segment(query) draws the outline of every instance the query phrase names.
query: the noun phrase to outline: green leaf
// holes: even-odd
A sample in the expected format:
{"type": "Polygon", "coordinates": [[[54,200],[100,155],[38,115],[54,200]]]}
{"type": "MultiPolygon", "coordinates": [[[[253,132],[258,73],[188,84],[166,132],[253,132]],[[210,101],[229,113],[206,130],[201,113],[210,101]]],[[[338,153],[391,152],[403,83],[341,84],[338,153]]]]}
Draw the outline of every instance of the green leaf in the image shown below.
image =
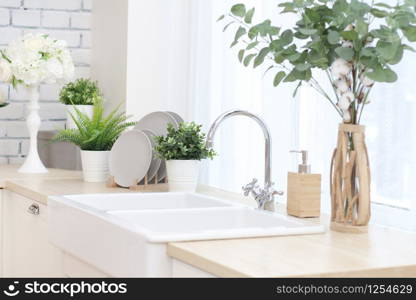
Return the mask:
{"type": "Polygon", "coordinates": [[[319,32],[317,31],[319,30],[313,29],[303,28],[299,28],[298,30],[301,34],[309,36],[313,35],[319,32]]]}
{"type": "Polygon", "coordinates": [[[249,44],[248,45],[246,49],[246,50],[250,50],[256,47],[259,43],[260,42],[257,41],[253,42],[249,44]]]}
{"type": "Polygon", "coordinates": [[[398,49],[398,45],[393,43],[381,41],[378,41],[376,48],[377,53],[384,59],[388,61],[394,58],[398,49]]]}
{"type": "Polygon", "coordinates": [[[299,80],[304,80],[308,81],[311,77],[311,72],[310,70],[304,71],[298,71],[295,67],[286,77],[284,80],[284,82],[293,82],[299,80]]]}
{"type": "Polygon", "coordinates": [[[361,20],[357,20],[356,25],[356,31],[361,35],[366,35],[368,33],[369,25],[364,21],[360,19],[361,20]]]}
{"type": "Polygon", "coordinates": [[[255,54],[249,54],[251,55],[247,55],[244,60],[243,62],[244,66],[246,66],[247,67],[250,63],[252,59],[257,55],[255,54]]]}
{"type": "Polygon", "coordinates": [[[385,69],[380,66],[378,66],[374,71],[366,73],[366,76],[371,79],[378,82],[389,82],[389,83],[397,81],[397,74],[393,71],[392,70],[387,68],[385,69]]]}
{"type": "Polygon", "coordinates": [[[387,16],[389,12],[381,10],[374,8],[372,9],[371,10],[371,14],[376,17],[379,18],[383,18],[387,16]]]}
{"type": "Polygon", "coordinates": [[[293,93],[292,97],[295,98],[300,87],[301,87],[302,83],[302,81],[299,81],[299,82],[293,93]]]}
{"type": "Polygon", "coordinates": [[[311,69],[312,66],[308,63],[302,63],[304,64],[299,64],[295,65],[296,70],[303,72],[304,71],[311,69]]]}
{"type": "Polygon", "coordinates": [[[284,8],[282,12],[283,13],[288,13],[292,12],[294,13],[297,11],[293,8],[295,8],[294,4],[290,2],[285,2],[287,3],[282,3],[277,6],[280,7],[284,8]]]}
{"type": "Polygon", "coordinates": [[[416,52],[416,50],[412,47],[408,45],[404,44],[403,47],[404,50],[407,50],[412,52],[416,52]]]}
{"type": "Polygon", "coordinates": [[[408,40],[408,41],[412,42],[416,42],[416,27],[414,26],[409,26],[405,28],[402,28],[403,33],[408,40]]]}
{"type": "Polygon", "coordinates": [[[253,66],[255,68],[263,63],[265,58],[268,54],[270,52],[270,48],[268,47],[266,47],[262,49],[261,50],[257,56],[254,61],[253,66]]]}
{"type": "Polygon", "coordinates": [[[350,41],[353,41],[358,38],[358,33],[353,30],[349,31],[343,31],[340,33],[343,38],[350,41]]]}
{"type": "Polygon", "coordinates": [[[354,55],[354,50],[350,48],[344,47],[339,47],[335,49],[335,51],[338,55],[340,57],[346,60],[347,61],[351,61],[353,59],[354,55]]]}
{"type": "Polygon", "coordinates": [[[340,34],[338,32],[334,31],[329,31],[328,34],[327,38],[328,42],[332,45],[338,44],[340,40],[340,34]]]}
{"type": "Polygon", "coordinates": [[[286,75],[287,74],[283,71],[281,71],[277,73],[274,79],[274,86],[277,87],[281,82],[286,75]]]}
{"type": "Polygon", "coordinates": [[[225,17],[225,15],[221,15],[217,20],[217,22],[218,22],[224,19],[225,17]]]}
{"type": "Polygon", "coordinates": [[[292,43],[293,41],[293,34],[291,30],[286,30],[281,34],[279,39],[273,40],[273,41],[270,45],[271,48],[278,51],[279,50],[280,50],[284,47],[292,43]]]}
{"type": "Polygon", "coordinates": [[[223,32],[225,32],[229,27],[230,26],[236,22],[233,21],[229,23],[223,28],[223,32]]]}
{"type": "Polygon", "coordinates": [[[246,34],[246,29],[240,26],[237,31],[235,35],[234,41],[237,42],[238,42],[240,38],[246,34]]]}
{"type": "Polygon", "coordinates": [[[252,23],[252,20],[255,12],[255,8],[253,8],[249,10],[246,14],[244,21],[245,23],[250,24],[252,23]]]}
{"type": "Polygon", "coordinates": [[[245,50],[243,49],[241,49],[238,54],[238,58],[241,64],[241,62],[242,62],[244,58],[245,50]]]}
{"type": "Polygon", "coordinates": [[[244,17],[246,13],[246,9],[244,4],[237,4],[233,6],[232,5],[231,12],[232,14],[238,17],[244,17]]]}
{"type": "Polygon", "coordinates": [[[404,47],[400,46],[397,50],[394,56],[391,60],[388,61],[388,63],[392,65],[397,64],[402,60],[404,53],[404,47]]]}

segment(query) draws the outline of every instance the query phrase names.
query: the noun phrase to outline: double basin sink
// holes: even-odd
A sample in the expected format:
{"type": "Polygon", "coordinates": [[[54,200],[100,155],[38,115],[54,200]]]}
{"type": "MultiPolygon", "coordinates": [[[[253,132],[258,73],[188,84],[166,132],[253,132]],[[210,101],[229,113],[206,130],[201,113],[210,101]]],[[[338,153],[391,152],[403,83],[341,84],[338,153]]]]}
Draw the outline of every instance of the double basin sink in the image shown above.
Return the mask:
{"type": "Polygon", "coordinates": [[[324,226],[307,224],[296,219],[279,214],[262,211],[222,199],[194,193],[144,193],[142,194],[107,194],[62,196],[50,197],[48,201],[49,219],[49,235],[50,241],[65,251],[111,276],[122,277],[168,277],[172,275],[172,260],[166,254],[167,243],[172,242],[240,238],[306,234],[324,233],[324,226]]]}

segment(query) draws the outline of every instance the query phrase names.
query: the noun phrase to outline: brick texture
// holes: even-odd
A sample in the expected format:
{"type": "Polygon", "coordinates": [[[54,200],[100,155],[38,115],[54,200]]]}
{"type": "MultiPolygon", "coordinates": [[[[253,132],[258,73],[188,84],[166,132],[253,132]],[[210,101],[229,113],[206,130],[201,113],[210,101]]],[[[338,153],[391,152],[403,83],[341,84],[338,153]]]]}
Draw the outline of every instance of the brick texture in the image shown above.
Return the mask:
{"type": "MultiPolygon", "coordinates": [[[[26,33],[45,33],[56,39],[61,39],[66,41],[71,50],[76,68],[75,78],[90,77],[91,20],[92,0],[0,0],[0,49],[5,48],[9,42],[26,33]]],[[[26,105],[29,100],[24,89],[15,90],[7,85],[0,83],[0,89],[9,99],[10,105],[4,108],[0,108],[0,164],[11,163],[22,163],[27,155],[29,145],[28,132],[25,121],[27,110],[26,105]]],[[[58,100],[61,85],[40,85],[40,114],[42,121],[41,130],[54,130],[64,128],[66,113],[65,107],[58,100]]]]}

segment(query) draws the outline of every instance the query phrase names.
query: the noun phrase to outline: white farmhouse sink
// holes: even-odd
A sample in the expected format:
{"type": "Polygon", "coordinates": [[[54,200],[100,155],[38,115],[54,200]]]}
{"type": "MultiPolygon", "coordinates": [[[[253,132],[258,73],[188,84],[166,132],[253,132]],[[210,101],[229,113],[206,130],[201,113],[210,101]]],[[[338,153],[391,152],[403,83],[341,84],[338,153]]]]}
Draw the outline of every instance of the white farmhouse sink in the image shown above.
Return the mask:
{"type": "Polygon", "coordinates": [[[49,235],[50,241],[67,252],[89,263],[107,274],[117,277],[170,277],[172,270],[172,262],[166,253],[167,242],[257,237],[322,233],[325,227],[318,225],[308,225],[293,218],[274,213],[264,212],[216,198],[196,194],[178,193],[156,193],[154,194],[116,194],[50,197],[48,201],[49,221],[49,235]]]}
{"type": "Polygon", "coordinates": [[[126,222],[131,230],[136,232],[141,235],[149,242],[156,243],[160,243],[184,241],[205,240],[239,238],[290,235],[320,233],[322,232],[322,226],[305,226],[305,224],[288,217],[279,214],[261,211],[246,207],[231,207],[227,208],[216,208],[196,209],[163,211],[159,210],[143,211],[121,211],[109,212],[110,215],[115,216],[126,222]]]}
{"type": "Polygon", "coordinates": [[[62,197],[71,203],[85,207],[93,208],[100,211],[123,210],[137,210],[160,209],[202,208],[207,207],[222,207],[231,206],[232,204],[219,199],[196,193],[150,193],[144,194],[130,193],[128,194],[103,194],[81,195],[70,195],[62,197]]]}

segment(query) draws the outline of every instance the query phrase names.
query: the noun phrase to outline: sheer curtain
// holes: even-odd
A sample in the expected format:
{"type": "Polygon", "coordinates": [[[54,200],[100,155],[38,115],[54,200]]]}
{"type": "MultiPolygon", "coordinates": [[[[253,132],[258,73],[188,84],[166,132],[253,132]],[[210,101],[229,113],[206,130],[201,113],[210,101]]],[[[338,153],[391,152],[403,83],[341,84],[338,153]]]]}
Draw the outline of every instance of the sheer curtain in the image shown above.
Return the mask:
{"type": "MultiPolygon", "coordinates": [[[[208,1],[200,0],[191,0],[191,7],[192,14],[191,61],[190,110],[194,120],[205,125],[205,131],[221,113],[233,109],[243,109],[257,114],[264,119],[270,129],[273,142],[273,178],[278,189],[286,189],[287,170],[291,168],[291,157],[288,150],[296,148],[296,128],[297,120],[296,116],[297,104],[292,98],[292,87],[287,86],[277,89],[272,88],[273,74],[263,77],[264,70],[259,69],[246,68],[239,63],[237,57],[238,48],[230,49],[230,45],[234,37],[233,29],[223,34],[222,30],[225,24],[215,22],[218,17],[229,10],[236,0],[219,0],[208,1]]],[[[247,183],[255,177],[262,181],[264,177],[264,138],[261,130],[254,121],[244,117],[236,117],[225,122],[218,131],[214,146],[219,155],[212,161],[205,162],[200,179],[202,183],[209,184],[225,190],[240,192],[242,185],[247,183]]],[[[260,1],[243,1],[248,6],[255,6],[257,19],[272,18],[277,9],[276,1],[260,1]]],[[[289,22],[288,18],[279,18],[282,25],[289,22]]]]}
{"type": "MultiPolygon", "coordinates": [[[[218,16],[229,10],[236,0],[191,0],[191,59],[190,110],[192,118],[204,125],[206,130],[218,115],[227,110],[236,108],[245,109],[258,114],[265,120],[269,127],[273,138],[273,179],[276,183],[277,188],[286,190],[286,179],[288,170],[296,170],[296,159],[288,150],[295,149],[304,149],[309,151],[313,172],[322,174],[323,209],[329,211],[329,176],[330,160],[336,141],[338,124],[340,120],[326,100],[307,87],[302,88],[296,100],[292,98],[293,85],[282,85],[277,88],[272,87],[273,74],[266,75],[263,79],[263,71],[259,69],[245,68],[237,60],[237,49],[228,48],[234,37],[233,29],[223,34],[222,29],[225,24],[215,22],[218,16]]],[[[416,54],[408,54],[403,62],[395,68],[399,75],[399,81],[393,84],[377,84],[371,95],[372,104],[367,107],[362,123],[367,126],[367,139],[371,162],[372,178],[372,198],[374,202],[402,208],[401,215],[393,214],[392,210],[376,208],[373,220],[382,223],[395,225],[400,219],[402,228],[416,228],[416,219],[411,211],[416,209],[416,193],[411,184],[416,182],[416,136],[411,133],[415,131],[416,122],[413,117],[416,112],[416,86],[413,81],[416,64],[416,54]]],[[[220,155],[214,161],[205,163],[201,178],[202,182],[227,190],[240,191],[242,185],[249,181],[254,177],[263,178],[263,138],[260,130],[251,120],[237,119],[228,121],[221,127],[215,142],[215,148],[220,155]]],[[[277,13],[279,1],[271,0],[243,1],[248,7],[256,6],[256,13],[254,22],[269,18],[276,24],[284,28],[291,27],[293,21],[290,14],[279,16],[277,13]]],[[[320,76],[319,71],[316,75],[324,85],[327,81],[325,76],[320,76]]]]}

